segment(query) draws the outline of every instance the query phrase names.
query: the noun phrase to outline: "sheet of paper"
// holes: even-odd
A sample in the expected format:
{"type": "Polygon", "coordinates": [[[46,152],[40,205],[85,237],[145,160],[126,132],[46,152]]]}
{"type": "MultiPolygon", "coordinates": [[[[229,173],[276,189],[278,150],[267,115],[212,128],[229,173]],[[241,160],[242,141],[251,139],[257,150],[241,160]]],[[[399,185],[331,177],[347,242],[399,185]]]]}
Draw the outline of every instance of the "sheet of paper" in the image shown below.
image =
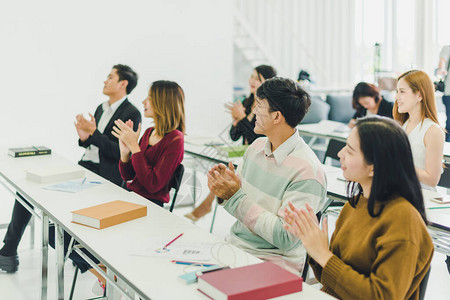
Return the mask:
{"type": "Polygon", "coordinates": [[[211,251],[213,245],[209,243],[205,243],[197,242],[199,243],[190,242],[176,241],[172,244],[165,248],[164,247],[168,241],[163,239],[152,239],[140,248],[133,252],[131,255],[144,256],[165,258],[169,259],[191,261],[199,261],[204,262],[208,261],[212,259],[211,251]]]}
{"type": "Polygon", "coordinates": [[[92,187],[97,185],[102,184],[102,182],[96,181],[89,181],[87,180],[83,182],[84,179],[79,179],[75,180],[72,180],[58,183],[48,186],[42,187],[45,189],[59,191],[73,193],[79,192],[83,190],[88,189],[92,187]]]}

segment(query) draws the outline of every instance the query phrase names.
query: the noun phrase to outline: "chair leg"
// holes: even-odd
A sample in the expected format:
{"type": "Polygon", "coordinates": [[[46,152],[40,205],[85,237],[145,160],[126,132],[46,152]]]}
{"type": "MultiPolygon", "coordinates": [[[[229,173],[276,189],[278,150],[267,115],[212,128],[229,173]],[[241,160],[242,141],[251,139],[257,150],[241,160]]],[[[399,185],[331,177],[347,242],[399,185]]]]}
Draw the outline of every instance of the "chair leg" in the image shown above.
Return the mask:
{"type": "Polygon", "coordinates": [[[74,276],[71,289],[70,293],[69,300],[72,300],[73,299],[73,295],[76,282],[78,274],[79,268],[77,267],[76,266],[74,276]]]}
{"type": "Polygon", "coordinates": [[[218,204],[217,199],[216,202],[215,207],[212,220],[210,229],[210,233],[212,233],[215,220],[217,210],[218,204]]]}
{"type": "Polygon", "coordinates": [[[33,249],[34,249],[35,239],[35,227],[36,219],[34,215],[33,215],[29,223],[30,227],[30,248],[33,249]]]}

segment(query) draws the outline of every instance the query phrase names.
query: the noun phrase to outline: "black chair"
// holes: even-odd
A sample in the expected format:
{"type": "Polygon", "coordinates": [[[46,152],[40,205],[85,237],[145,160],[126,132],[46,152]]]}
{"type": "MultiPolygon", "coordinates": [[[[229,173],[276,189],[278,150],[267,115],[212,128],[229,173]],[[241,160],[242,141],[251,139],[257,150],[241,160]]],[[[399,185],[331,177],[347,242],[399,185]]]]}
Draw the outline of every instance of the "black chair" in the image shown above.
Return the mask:
{"type": "Polygon", "coordinates": [[[443,172],[437,185],[442,187],[449,188],[450,188],[450,164],[444,163],[443,172]]]}
{"type": "Polygon", "coordinates": [[[425,297],[425,296],[427,285],[429,278],[431,270],[431,265],[421,282],[419,288],[419,300],[423,300],[425,297]]]}
{"type": "Polygon", "coordinates": [[[338,153],[346,144],[345,142],[334,139],[330,139],[329,144],[328,142],[327,150],[326,150],[323,162],[323,164],[325,164],[327,160],[327,158],[331,158],[331,159],[339,161],[338,153]]]}
{"type": "MultiPolygon", "coordinates": [[[[169,187],[175,189],[175,192],[173,196],[171,205],[170,206],[169,211],[172,212],[174,208],[175,203],[182,180],[184,173],[184,167],[181,163],[176,169],[169,183],[169,187]]],[[[73,300],[73,295],[76,282],[79,269],[80,268],[76,267],[75,270],[74,276],[70,293],[69,300],[73,300]]],[[[107,295],[105,294],[105,292],[103,296],[107,295]]],[[[105,291],[106,293],[106,288],[105,291]]]]}
{"type": "Polygon", "coordinates": [[[169,211],[172,212],[174,207],[177,196],[182,180],[184,173],[184,167],[181,163],[176,169],[169,183],[169,187],[175,189],[174,196],[173,194],[172,202],[170,206],[169,211]]]}

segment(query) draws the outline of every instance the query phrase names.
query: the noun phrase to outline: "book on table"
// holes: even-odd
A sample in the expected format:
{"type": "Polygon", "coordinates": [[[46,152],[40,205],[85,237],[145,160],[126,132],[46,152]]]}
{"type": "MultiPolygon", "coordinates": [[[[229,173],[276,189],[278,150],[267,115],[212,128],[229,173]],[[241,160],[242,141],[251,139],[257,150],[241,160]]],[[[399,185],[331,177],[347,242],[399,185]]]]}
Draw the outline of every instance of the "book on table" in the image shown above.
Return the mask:
{"type": "Polygon", "coordinates": [[[51,149],[44,146],[33,146],[29,147],[11,148],[8,148],[8,155],[9,155],[13,157],[24,157],[29,156],[46,155],[51,154],[51,149]]]}
{"type": "Polygon", "coordinates": [[[245,153],[249,145],[237,145],[235,146],[220,146],[218,147],[221,153],[230,158],[235,157],[242,157],[245,153]]]}
{"type": "Polygon", "coordinates": [[[198,277],[198,289],[203,293],[209,297],[215,299],[241,300],[246,299],[265,299],[272,298],[296,292],[302,291],[302,278],[290,272],[271,262],[266,262],[237,268],[222,270],[204,274],[198,277]]]}
{"type": "Polygon", "coordinates": [[[113,201],[90,207],[74,211],[72,211],[72,222],[94,228],[101,229],[143,217],[147,215],[147,206],[119,200],[113,201]]]}
{"type": "Polygon", "coordinates": [[[73,164],[69,165],[64,165],[51,167],[32,169],[26,171],[26,179],[42,184],[58,182],[65,181],[73,179],[82,178],[85,176],[85,169],[78,165],[73,164]]]}

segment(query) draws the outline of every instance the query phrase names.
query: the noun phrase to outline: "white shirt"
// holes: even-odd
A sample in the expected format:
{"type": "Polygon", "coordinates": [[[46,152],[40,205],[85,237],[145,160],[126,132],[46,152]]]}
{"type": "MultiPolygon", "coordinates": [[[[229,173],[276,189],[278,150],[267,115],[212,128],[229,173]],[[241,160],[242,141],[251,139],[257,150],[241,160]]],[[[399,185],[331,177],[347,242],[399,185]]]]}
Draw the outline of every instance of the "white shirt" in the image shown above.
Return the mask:
{"type": "MultiPolygon", "coordinates": [[[[413,129],[408,135],[411,147],[413,159],[415,167],[420,169],[425,170],[426,153],[426,148],[424,142],[424,138],[426,133],[431,126],[440,126],[435,123],[430,119],[426,118],[413,129]]],[[[421,182],[422,187],[429,190],[435,190],[435,187],[431,187],[422,183],[421,182]]],[[[403,129],[406,130],[407,125],[410,121],[408,119],[403,125],[403,129]]]]}
{"type": "MultiPolygon", "coordinates": [[[[128,97],[126,96],[111,105],[110,106],[109,101],[104,102],[102,105],[103,112],[98,123],[97,130],[103,134],[104,130],[114,114],[117,109],[125,100],[128,97]]],[[[96,145],[91,145],[87,147],[85,153],[82,158],[83,161],[90,161],[94,163],[99,163],[99,149],[96,145]]]]}

